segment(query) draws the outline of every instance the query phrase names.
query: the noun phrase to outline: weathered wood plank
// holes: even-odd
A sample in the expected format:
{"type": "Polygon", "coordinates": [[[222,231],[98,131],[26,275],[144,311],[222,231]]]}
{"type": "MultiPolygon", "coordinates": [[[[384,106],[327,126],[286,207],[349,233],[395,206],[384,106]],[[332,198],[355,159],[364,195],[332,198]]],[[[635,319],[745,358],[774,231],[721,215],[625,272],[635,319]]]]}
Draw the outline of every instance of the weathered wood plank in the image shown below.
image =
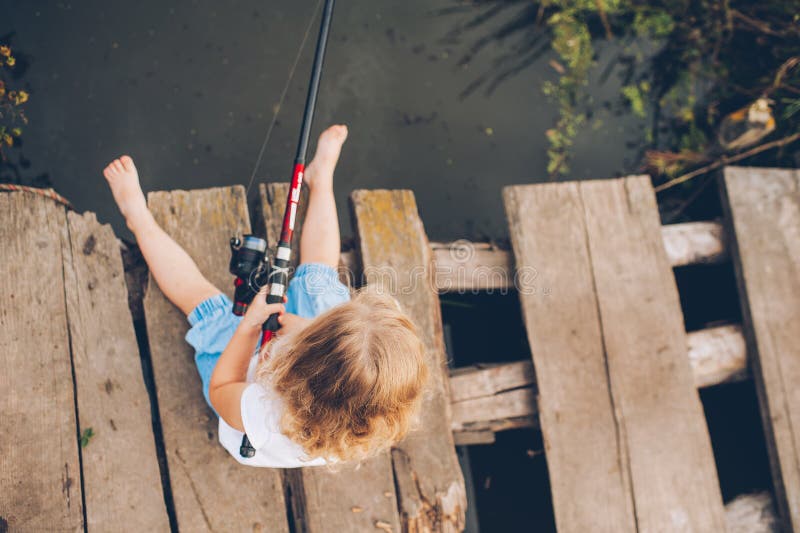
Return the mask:
{"type": "MultiPolygon", "coordinates": [[[[399,531],[400,523],[390,456],[388,452],[364,462],[358,469],[346,466],[335,472],[323,467],[310,467],[285,471],[285,477],[291,488],[292,504],[296,530],[301,533],[313,533],[374,530],[376,522],[388,524],[392,531],[399,531]]],[[[289,183],[260,184],[260,205],[258,210],[269,247],[273,250],[279,237],[289,183]]],[[[297,215],[293,242],[294,252],[291,265],[296,266],[301,259],[299,255],[299,244],[307,203],[301,200],[297,215]]]]}
{"type": "Polygon", "coordinates": [[[392,477],[390,455],[386,453],[363,462],[359,465],[341,465],[338,470],[332,471],[325,467],[310,467],[285,471],[291,487],[296,531],[312,533],[322,532],[339,533],[346,531],[378,531],[376,523],[387,524],[393,533],[400,531],[400,522],[397,507],[397,500],[392,477]]]}
{"type": "MultiPolygon", "coordinates": [[[[151,277],[145,299],[144,306],[161,420],[178,525],[182,531],[288,531],[280,471],[271,469],[241,467],[218,443],[218,422],[214,413],[204,402],[191,348],[183,339],[189,325],[181,312],[168,302],[151,277]]],[[[229,238],[237,232],[247,233],[250,229],[244,190],[239,186],[192,191],[155,192],[148,195],[148,204],[158,223],[186,250],[209,280],[230,296],[233,288],[231,275],[227,272],[229,257],[229,238]]]]}
{"type": "Polygon", "coordinates": [[[455,403],[460,401],[494,395],[499,392],[529,385],[535,383],[535,378],[531,361],[527,360],[503,364],[484,369],[457,375],[450,374],[450,390],[451,402],[455,403]]]}
{"type": "Polygon", "coordinates": [[[508,188],[505,194],[517,264],[538,269],[537,292],[520,291],[540,393],[540,422],[546,441],[557,523],[561,530],[672,530],[723,531],[725,527],[722,505],[710,441],[688,361],[682,317],[674,280],[666,257],[653,190],[647,177],[508,188]],[[590,527],[586,516],[599,506],[596,498],[609,490],[616,491],[624,522],[590,527]],[[596,451],[595,431],[609,439],[606,452],[584,450],[587,440],[596,451]],[[575,423],[565,432],[564,418],[591,416],[583,427],[575,423]],[[605,469],[599,471],[596,457],[603,453],[605,469]],[[587,395],[586,386],[595,387],[593,397],[587,395]],[[560,343],[566,344],[557,352],[548,351],[560,343]],[[565,456],[551,459],[554,450],[565,456]]]}
{"type": "Polygon", "coordinates": [[[495,433],[507,430],[525,428],[539,428],[538,418],[536,415],[526,416],[507,418],[478,421],[467,423],[452,432],[457,443],[461,439],[460,434],[466,432],[491,432],[495,433]]]}
{"type": "MultiPolygon", "coordinates": [[[[739,325],[724,325],[691,332],[686,335],[689,360],[695,385],[700,388],[742,380],[748,376],[746,348],[744,336],[739,325]]],[[[481,364],[470,367],[455,368],[450,371],[451,400],[453,404],[464,401],[490,397],[517,388],[535,385],[535,378],[532,361],[528,360],[508,363],[481,364]]],[[[458,417],[454,415],[453,421],[457,422],[458,417]]]]}
{"type": "Polygon", "coordinates": [[[470,423],[477,422],[535,415],[537,410],[536,399],[536,390],[532,387],[528,387],[504,392],[499,394],[460,401],[452,404],[452,415],[451,426],[454,430],[463,428],[470,423]]]}
{"type": "Polygon", "coordinates": [[[464,528],[466,497],[464,482],[455,451],[450,424],[450,405],[439,299],[432,281],[432,263],[431,252],[412,191],[364,190],[351,193],[351,201],[365,280],[367,284],[381,284],[394,295],[418,327],[422,339],[427,349],[427,361],[430,371],[429,390],[423,401],[420,429],[410,435],[392,450],[392,459],[404,531],[460,531],[464,528]]]}
{"type": "Polygon", "coordinates": [[[721,495],[707,426],[688,362],[684,325],[677,289],[664,249],[658,210],[649,176],[638,176],[617,180],[587,181],[580,184],[595,290],[602,326],[607,368],[618,433],[625,440],[638,529],[645,531],[672,530],[724,531],[725,525],[721,495]]]}
{"type": "MultiPolygon", "coordinates": [[[[451,423],[456,441],[460,439],[459,433],[465,431],[487,430],[498,431],[523,427],[537,427],[538,406],[533,402],[515,409],[514,419],[508,419],[509,414],[501,415],[494,411],[498,405],[506,406],[514,404],[514,400],[504,398],[505,395],[518,392],[508,385],[533,388],[535,397],[536,386],[531,361],[497,364],[485,369],[454,369],[460,372],[455,376],[451,375],[451,393],[453,398],[461,398],[453,403],[453,416],[451,423]],[[483,393],[488,389],[495,390],[490,396],[483,393]],[[469,408],[459,407],[459,403],[469,403],[469,408]],[[502,376],[500,380],[492,381],[495,375],[502,376]],[[481,413],[486,418],[478,418],[474,413],[481,413]],[[479,388],[474,383],[481,383],[479,388]]],[[[747,377],[747,360],[744,337],[739,325],[727,325],[692,332],[686,335],[695,387],[702,388],[741,380],[747,377]]]]}
{"type": "Polygon", "coordinates": [[[489,243],[473,242],[465,240],[446,243],[431,243],[434,265],[434,278],[436,287],[439,292],[460,292],[480,290],[506,290],[514,287],[514,262],[512,253],[489,243]]]}
{"type": "MultiPolygon", "coordinates": [[[[440,293],[455,292],[510,290],[516,288],[513,252],[492,243],[460,240],[451,242],[431,242],[434,270],[434,284],[440,293]]],[[[662,237],[669,262],[674,267],[696,264],[711,264],[723,262],[728,258],[726,238],[722,224],[715,222],[691,222],[662,226],[662,237]]],[[[342,255],[342,266],[357,274],[355,251],[344,251],[342,255]]]]}
{"type": "Polygon", "coordinates": [[[0,283],[0,344],[3,354],[0,358],[0,483],[0,529],[14,531],[42,531],[46,530],[83,531],[83,517],[79,458],[62,257],[62,242],[67,233],[65,209],[49,199],[23,192],[0,193],[0,248],[2,255],[0,283]]]}
{"type": "MultiPolygon", "coordinates": [[[[491,243],[461,240],[447,243],[431,243],[435,272],[435,284],[439,292],[459,292],[514,289],[516,285],[513,252],[491,243]]],[[[663,243],[670,264],[674,267],[696,264],[705,264],[718,263],[727,259],[727,244],[722,224],[715,222],[693,222],[661,226],[663,243]]]]}
{"type": "Polygon", "coordinates": [[[495,442],[495,431],[487,429],[485,430],[478,430],[474,431],[470,430],[466,430],[454,432],[454,441],[457,446],[481,445],[492,444],[495,442]]]}
{"type": "Polygon", "coordinates": [[[781,532],[779,519],[775,512],[773,498],[769,492],[739,495],[725,506],[726,520],[728,528],[728,533],[777,533],[781,532]]]}
{"type": "Polygon", "coordinates": [[[144,384],[138,347],[129,308],[119,244],[110,226],[98,224],[94,213],[79,214],[70,212],[68,216],[68,237],[63,251],[65,270],[66,296],[80,428],[84,431],[91,430],[93,435],[82,451],[83,482],[87,528],[91,531],[166,531],[170,527],[164,500],[151,421],[150,403],[144,384]]]}
{"type": "Polygon", "coordinates": [[[785,531],[800,531],[800,250],[800,171],[790,170],[729,167],[724,170],[723,188],[728,220],[732,227],[732,255],[738,280],[744,323],[767,441],[778,508],[785,531]]]}
{"type": "Polygon", "coordinates": [[[521,305],[531,347],[539,391],[540,424],[544,440],[557,528],[563,532],[637,532],[624,437],[618,433],[615,420],[615,407],[610,396],[599,312],[594,292],[583,211],[578,185],[573,183],[504,188],[504,199],[517,268],[535,268],[538,274],[536,279],[548,292],[531,287],[520,291],[521,305]]]}
{"type": "Polygon", "coordinates": [[[740,325],[726,325],[696,331],[687,334],[688,354],[694,381],[696,387],[701,388],[729,382],[740,381],[748,377],[747,363],[748,359],[745,340],[740,325]]]}
{"type": "Polygon", "coordinates": [[[728,258],[726,236],[722,225],[718,222],[692,222],[688,223],[674,224],[661,226],[662,239],[669,264],[673,267],[683,266],[691,264],[709,264],[722,262],[728,258]]]}

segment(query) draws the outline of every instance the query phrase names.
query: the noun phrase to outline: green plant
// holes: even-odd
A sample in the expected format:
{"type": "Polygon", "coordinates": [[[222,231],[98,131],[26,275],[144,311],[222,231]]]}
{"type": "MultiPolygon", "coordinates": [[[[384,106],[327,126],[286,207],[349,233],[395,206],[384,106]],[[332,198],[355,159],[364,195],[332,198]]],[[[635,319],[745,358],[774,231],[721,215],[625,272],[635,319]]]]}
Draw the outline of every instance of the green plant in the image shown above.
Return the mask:
{"type": "Polygon", "coordinates": [[[85,448],[89,445],[90,441],[95,435],[92,427],[90,427],[85,429],[82,433],[80,437],[80,444],[81,448],[85,448]]]}
{"type": "Polygon", "coordinates": [[[11,74],[16,65],[16,58],[12,53],[12,49],[7,45],[0,45],[0,157],[4,162],[6,158],[5,149],[14,145],[17,139],[21,137],[23,130],[23,126],[27,125],[28,121],[23,108],[29,98],[29,94],[24,90],[15,88],[11,74]]]}
{"type": "MultiPolygon", "coordinates": [[[[513,33],[522,36],[523,44],[513,47],[519,59],[504,57],[494,63],[502,66],[488,90],[542,56],[541,40],[546,39],[557,59],[550,62],[559,77],[554,81],[543,81],[542,90],[559,108],[556,123],[545,132],[550,144],[548,170],[552,177],[567,175],[574,140],[594,112],[595,102],[587,90],[588,78],[597,65],[595,46],[599,41],[615,41],[618,57],[611,64],[623,66],[623,81],[620,99],[647,129],[641,143],[642,165],[658,181],[668,180],[693,168],[728,155],[717,139],[721,123],[735,111],[745,109],[760,97],[769,98],[774,107],[775,127],[769,137],[790,140],[772,145],[782,150],[800,129],[800,17],[795,0],[765,0],[757,3],[746,0],[542,0],[534,5],[529,2],[488,0],[474,2],[472,7],[487,8],[463,28],[480,27],[509,9],[518,9],[517,18],[497,29],[492,37],[505,40],[513,33]]],[[[485,37],[470,52],[471,56],[493,39],[485,37]]]]}

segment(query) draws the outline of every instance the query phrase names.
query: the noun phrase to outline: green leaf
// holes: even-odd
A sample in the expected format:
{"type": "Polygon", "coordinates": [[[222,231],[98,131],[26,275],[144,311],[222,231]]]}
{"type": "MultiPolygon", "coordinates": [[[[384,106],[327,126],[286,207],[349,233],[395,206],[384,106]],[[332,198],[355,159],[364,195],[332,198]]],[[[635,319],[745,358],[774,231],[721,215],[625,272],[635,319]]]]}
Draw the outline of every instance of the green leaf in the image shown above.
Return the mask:
{"type": "Polygon", "coordinates": [[[623,86],[621,91],[625,98],[627,99],[633,113],[640,118],[646,118],[645,99],[642,91],[639,86],[633,85],[623,86]]]}
{"type": "Polygon", "coordinates": [[[675,26],[675,22],[671,15],[665,11],[655,10],[650,12],[642,11],[636,12],[634,18],[633,27],[635,32],[639,37],[662,38],[667,37],[673,30],[675,26]]]}
{"type": "Polygon", "coordinates": [[[81,448],[86,448],[89,443],[91,438],[95,435],[92,426],[84,430],[80,438],[80,444],[81,448]]]}

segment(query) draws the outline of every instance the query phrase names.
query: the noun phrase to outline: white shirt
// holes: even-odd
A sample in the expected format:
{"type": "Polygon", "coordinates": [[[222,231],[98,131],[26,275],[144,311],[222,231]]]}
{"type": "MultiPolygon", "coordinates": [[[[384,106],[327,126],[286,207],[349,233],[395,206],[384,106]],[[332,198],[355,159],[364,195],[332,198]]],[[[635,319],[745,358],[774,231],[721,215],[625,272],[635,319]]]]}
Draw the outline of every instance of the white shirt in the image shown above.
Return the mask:
{"type": "Polygon", "coordinates": [[[247,375],[248,387],[243,391],[241,399],[241,414],[246,434],[256,452],[252,458],[241,457],[240,449],[243,433],[231,427],[220,416],[219,421],[219,440],[222,445],[239,463],[250,466],[281,468],[289,468],[327,464],[324,458],[309,459],[301,446],[281,433],[280,420],[284,410],[283,401],[274,389],[253,382],[258,357],[256,354],[251,360],[247,375]]]}

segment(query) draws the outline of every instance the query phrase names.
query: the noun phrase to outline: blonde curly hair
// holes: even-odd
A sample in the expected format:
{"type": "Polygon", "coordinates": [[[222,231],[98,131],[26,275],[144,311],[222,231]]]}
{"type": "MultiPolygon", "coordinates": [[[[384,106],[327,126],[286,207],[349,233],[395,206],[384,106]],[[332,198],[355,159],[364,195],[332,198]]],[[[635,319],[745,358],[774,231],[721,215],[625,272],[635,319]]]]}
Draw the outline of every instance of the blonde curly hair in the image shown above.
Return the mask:
{"type": "Polygon", "coordinates": [[[284,339],[267,348],[271,354],[259,364],[256,379],[264,385],[271,385],[285,402],[285,410],[280,421],[282,433],[302,446],[309,457],[323,457],[330,461],[362,460],[388,448],[407,434],[421,399],[428,372],[425,362],[424,347],[411,320],[402,312],[393,297],[361,291],[352,300],[319,316],[297,335],[284,339]]]}

